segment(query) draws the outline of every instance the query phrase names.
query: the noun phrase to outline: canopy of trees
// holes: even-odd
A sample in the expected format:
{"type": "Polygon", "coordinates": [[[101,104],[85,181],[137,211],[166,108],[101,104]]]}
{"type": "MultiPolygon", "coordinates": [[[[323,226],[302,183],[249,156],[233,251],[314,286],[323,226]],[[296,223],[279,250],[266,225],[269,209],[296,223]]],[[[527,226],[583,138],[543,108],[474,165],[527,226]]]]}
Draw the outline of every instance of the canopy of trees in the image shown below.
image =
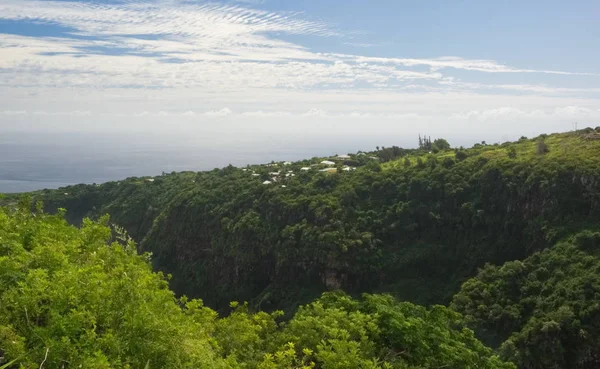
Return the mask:
{"type": "MultiPolygon", "coordinates": [[[[575,132],[549,135],[502,144],[479,144],[467,149],[448,149],[444,141],[421,139],[421,144],[444,146],[437,152],[420,149],[383,148],[374,153],[360,153],[336,162],[337,172],[318,172],[321,157],[290,164],[274,163],[270,166],[228,167],[207,172],[168,173],[151,179],[135,178],[98,185],[80,185],[32,194],[45,202],[45,211],[52,213],[66,207],[65,220],[84,229],[104,227],[94,222],[81,223],[85,217],[100,219],[106,213],[137,242],[137,252],[152,252],[150,260],[155,269],[173,275],[168,284],[176,294],[199,298],[223,315],[231,312],[230,300],[249,301],[248,305],[240,304],[228,318],[207,323],[207,336],[190,336],[196,341],[219,342],[218,348],[206,349],[205,357],[249,363],[267,368],[325,366],[320,349],[340,353],[334,345],[317,347],[301,340],[265,341],[251,345],[216,337],[238,322],[218,323],[234,317],[263,322],[252,334],[261,337],[288,330],[273,314],[247,312],[285,310],[284,322],[307,310],[329,307],[324,299],[314,302],[325,291],[342,289],[354,297],[364,293],[388,293],[397,300],[368,296],[345,307],[347,313],[384,316],[383,305],[390,303],[395,311],[410,310],[429,319],[452,313],[449,309],[435,307],[423,310],[418,305],[452,304],[452,309],[465,315],[469,327],[504,360],[510,360],[521,368],[581,368],[597,365],[597,295],[595,237],[600,219],[600,140],[590,139],[589,133],[575,132]],[[261,183],[275,171],[296,174],[265,186],[261,183]],[[380,302],[378,308],[368,307],[373,298],[380,302]],[[344,165],[355,165],[357,170],[342,171],[344,165]]],[[[379,319],[377,335],[365,327],[364,340],[352,338],[353,348],[344,348],[362,361],[358,367],[397,365],[392,358],[401,357],[403,365],[434,367],[438,362],[411,361],[394,348],[391,337],[380,340],[385,324],[379,319]]],[[[14,196],[2,200],[12,208],[18,207],[14,196]]],[[[469,367],[458,360],[448,367],[469,367]]],[[[476,351],[475,340],[465,346],[476,351]]],[[[195,300],[201,311],[211,311],[195,300]]],[[[35,361],[44,350],[40,344],[35,361]]],[[[180,307],[190,303],[175,300],[180,307]]],[[[165,292],[167,282],[159,278],[165,292]]],[[[239,332],[230,336],[246,337],[239,332]]]]}
{"type": "Polygon", "coordinates": [[[214,368],[437,368],[444,365],[465,368],[515,368],[512,364],[504,362],[474,337],[474,333],[465,327],[459,314],[441,306],[428,309],[408,303],[400,303],[386,295],[365,295],[363,300],[355,300],[342,293],[326,294],[318,300],[303,307],[287,322],[278,321],[281,313],[252,313],[245,304],[231,303],[233,310],[226,318],[219,318],[216,312],[204,306],[201,300],[177,299],[168,288],[164,274],[152,272],[147,255],[138,255],[133,242],[119,227],[111,229],[105,216],[98,223],[85,219],[80,230],[68,225],[61,215],[49,216],[39,212],[31,214],[26,206],[13,212],[0,207],[0,357],[4,368],[214,368]]]}
{"type": "Polygon", "coordinates": [[[500,267],[489,265],[482,269],[476,277],[465,282],[459,294],[454,297],[452,307],[465,315],[471,326],[480,332],[487,342],[497,347],[504,357],[513,361],[523,368],[591,368],[600,366],[600,257],[600,233],[585,231],[542,252],[537,253],[522,261],[507,262],[500,267]]]}
{"type": "Polygon", "coordinates": [[[569,133],[546,136],[543,140],[550,150],[544,155],[537,154],[538,138],[500,145],[489,145],[430,154],[426,151],[404,150],[402,157],[383,164],[371,159],[372,154],[354,155],[350,160],[365,164],[354,171],[327,174],[316,170],[300,171],[302,167],[321,162],[319,158],[280,167],[252,166],[244,170],[233,167],[198,173],[188,172],[160,175],[151,182],[139,177],[100,185],[80,185],[36,194],[46,205],[47,212],[66,207],[69,222],[78,225],[85,216],[96,218],[108,213],[116,224],[122,225],[139,244],[139,250],[152,252],[155,267],[174,276],[170,285],[179,294],[202,297],[211,306],[223,312],[231,299],[248,301],[256,308],[293,310],[298,304],[310,301],[326,290],[339,287],[351,293],[370,292],[390,292],[400,299],[424,304],[448,303],[464,281],[487,262],[497,264],[526,257],[553,244],[561,237],[583,228],[600,217],[599,204],[600,142],[569,133]],[[285,189],[277,183],[266,187],[252,171],[262,176],[274,171],[293,171],[296,176],[283,178],[285,189]]]}

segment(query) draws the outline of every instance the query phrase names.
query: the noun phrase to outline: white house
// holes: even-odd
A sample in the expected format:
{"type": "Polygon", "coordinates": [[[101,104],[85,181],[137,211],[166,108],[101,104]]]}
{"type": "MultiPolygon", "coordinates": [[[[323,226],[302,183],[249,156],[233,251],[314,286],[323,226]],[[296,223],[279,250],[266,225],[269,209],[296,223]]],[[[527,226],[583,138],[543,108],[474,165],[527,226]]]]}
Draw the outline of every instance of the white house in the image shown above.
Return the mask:
{"type": "Polygon", "coordinates": [[[330,166],[335,165],[335,162],[330,161],[326,160],[324,162],[323,160],[320,164],[326,165],[330,166]]]}
{"type": "Polygon", "coordinates": [[[348,154],[344,155],[338,155],[334,158],[341,160],[346,160],[351,158],[352,157],[348,154]]]}
{"type": "Polygon", "coordinates": [[[312,168],[308,167],[303,167],[299,170],[304,171],[308,171],[312,168]]]}
{"type": "Polygon", "coordinates": [[[268,185],[272,183],[271,181],[267,180],[262,183],[264,185],[268,185]]]}

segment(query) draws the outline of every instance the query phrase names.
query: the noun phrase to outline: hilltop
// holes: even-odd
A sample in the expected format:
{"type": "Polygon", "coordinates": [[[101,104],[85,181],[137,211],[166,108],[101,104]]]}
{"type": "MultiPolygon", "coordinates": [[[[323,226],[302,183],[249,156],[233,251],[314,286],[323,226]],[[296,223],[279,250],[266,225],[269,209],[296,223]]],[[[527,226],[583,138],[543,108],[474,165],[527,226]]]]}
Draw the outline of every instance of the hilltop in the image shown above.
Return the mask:
{"type": "Polygon", "coordinates": [[[26,207],[30,200],[43,202],[45,213],[61,212],[71,224],[80,225],[84,217],[98,218],[109,213],[111,222],[123,227],[137,243],[138,252],[150,252],[153,268],[171,274],[170,284],[176,294],[202,298],[207,305],[227,313],[230,301],[249,301],[248,309],[269,311],[284,308],[289,319],[298,306],[315,300],[322,292],[341,289],[356,297],[362,293],[389,293],[397,299],[423,305],[444,304],[461,313],[482,340],[522,368],[544,368],[560,362],[560,367],[579,368],[594,363],[600,332],[595,325],[600,288],[598,255],[600,214],[600,139],[593,129],[546,135],[500,144],[479,143],[470,148],[453,148],[444,140],[420,139],[419,149],[379,148],[375,151],[237,168],[231,166],[206,172],[165,173],[161,176],[134,178],[97,185],[80,185],[36,192],[21,200],[9,195],[3,201],[9,208],[26,207]]]}
{"type": "Polygon", "coordinates": [[[547,135],[507,143],[451,149],[444,141],[441,149],[424,139],[419,149],[387,148],[335,158],[317,158],[291,163],[274,163],[237,168],[231,166],[206,172],[165,173],[161,176],[136,178],[96,185],[80,185],[33,193],[34,197],[44,201],[46,210],[68,209],[67,220],[78,225],[82,218],[110,214],[111,221],[124,227],[139,244],[140,250],[152,252],[155,267],[173,275],[172,285],[176,292],[195,296],[201,294],[212,306],[225,307],[231,299],[249,300],[257,307],[269,309],[294,306],[332,288],[342,288],[350,292],[378,291],[391,292],[399,298],[420,303],[447,303],[464,280],[487,262],[495,263],[524,258],[551,245],[563,237],[590,224],[598,215],[597,179],[600,172],[600,141],[589,139],[590,129],[586,131],[547,135]]]}

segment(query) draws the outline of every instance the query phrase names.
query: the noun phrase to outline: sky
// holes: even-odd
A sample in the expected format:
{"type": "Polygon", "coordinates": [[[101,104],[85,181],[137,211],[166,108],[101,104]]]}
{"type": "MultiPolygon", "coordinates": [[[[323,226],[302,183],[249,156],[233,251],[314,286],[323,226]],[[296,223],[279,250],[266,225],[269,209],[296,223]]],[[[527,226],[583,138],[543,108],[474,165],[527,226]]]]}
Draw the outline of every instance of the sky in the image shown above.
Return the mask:
{"type": "Polygon", "coordinates": [[[575,121],[579,127],[600,126],[600,3],[596,0],[495,1],[311,0],[249,0],[210,2],[191,0],[0,0],[0,132],[96,132],[122,134],[152,133],[157,137],[205,137],[205,144],[242,144],[251,146],[270,137],[307,142],[347,141],[403,145],[421,132],[465,146],[476,141],[500,142],[526,135],[571,130],[575,121]]]}

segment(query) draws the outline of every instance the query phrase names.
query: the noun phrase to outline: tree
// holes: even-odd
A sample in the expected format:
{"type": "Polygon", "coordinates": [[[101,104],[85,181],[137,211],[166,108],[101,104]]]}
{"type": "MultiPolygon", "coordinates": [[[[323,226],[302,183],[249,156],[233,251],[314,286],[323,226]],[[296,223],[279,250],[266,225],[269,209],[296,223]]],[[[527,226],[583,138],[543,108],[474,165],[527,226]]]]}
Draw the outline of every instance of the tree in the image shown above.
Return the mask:
{"type": "Polygon", "coordinates": [[[460,150],[456,152],[455,156],[456,160],[461,161],[465,160],[468,156],[468,155],[465,150],[460,150]]]}
{"type": "Polygon", "coordinates": [[[366,165],[365,164],[365,168],[369,169],[371,171],[376,172],[380,172],[381,170],[381,165],[377,162],[373,160],[366,165]]]}
{"type": "MultiPolygon", "coordinates": [[[[295,167],[296,176],[284,179],[287,190],[262,185],[258,174],[272,170],[255,164],[250,171],[235,170],[229,176],[220,176],[221,170],[169,176],[159,185],[145,186],[135,178],[98,186],[71,186],[60,191],[51,190],[33,195],[46,201],[46,211],[53,213],[59,208],[68,208],[68,220],[79,225],[82,218],[110,213],[114,222],[125,226],[134,238],[141,241],[139,248],[152,253],[152,261],[156,268],[172,275],[169,283],[179,295],[197,296],[226,316],[230,300],[251,301],[250,308],[267,310],[284,309],[292,316],[296,306],[306,303],[328,288],[338,286],[355,295],[367,290],[392,291],[402,300],[429,305],[449,301],[462,282],[486,264],[501,265],[508,260],[524,260],[537,250],[553,248],[556,240],[568,238],[571,231],[600,224],[600,199],[590,179],[600,169],[600,141],[584,140],[578,134],[549,134],[546,143],[568,148],[568,152],[551,148],[551,155],[535,156],[535,139],[499,147],[471,148],[463,150],[467,159],[446,169],[438,165],[435,169],[399,168],[403,161],[387,164],[378,172],[363,167],[348,175],[320,175],[316,170],[304,172],[295,167]],[[519,161],[507,159],[507,151],[513,145],[519,154],[519,161]]],[[[546,306],[567,305],[577,317],[571,321],[567,310],[546,316],[513,340],[515,349],[505,346],[512,357],[530,357],[532,361],[544,359],[535,351],[535,342],[527,342],[528,335],[549,347],[555,334],[552,321],[558,322],[565,333],[572,334],[577,320],[587,319],[578,306],[582,306],[593,317],[593,306],[561,298],[576,293],[589,294],[589,301],[597,301],[595,282],[587,283],[585,275],[581,284],[560,286],[552,300],[544,300],[546,306]],[[548,335],[540,335],[543,327],[548,335]]],[[[501,294],[482,315],[487,320],[501,319],[499,325],[509,333],[519,331],[524,313],[513,311],[501,294]]],[[[28,247],[40,243],[27,228],[15,232],[28,247]]],[[[542,269],[531,277],[532,288],[542,285],[549,275],[561,278],[559,273],[544,274],[542,269]]],[[[550,290],[538,290],[523,299],[527,310],[550,290]]],[[[242,344],[216,342],[221,348],[232,347],[231,355],[241,355],[242,344]]],[[[428,154],[419,149],[408,151],[411,161],[426,160],[428,154]]],[[[504,286],[482,289],[480,305],[487,306],[486,298],[504,286]]],[[[1,234],[0,253],[10,251],[11,243],[1,234]]],[[[501,282],[512,288],[519,279],[517,273],[501,282]]],[[[579,261],[586,266],[598,256],[591,252],[579,261]]],[[[264,345],[250,340],[252,352],[260,354],[264,345]]],[[[7,195],[2,204],[16,204],[14,195],[7,195]]],[[[6,264],[14,258],[0,258],[0,274],[6,264]]],[[[285,350],[276,344],[268,350],[270,354],[285,350]]],[[[379,162],[364,155],[360,159],[362,163],[379,162]]],[[[441,165],[452,154],[437,155],[441,165]]],[[[241,329],[228,334],[245,338],[241,329]]],[[[0,287],[13,276],[8,274],[0,282],[0,287]]],[[[567,368],[558,362],[546,367],[567,368]]],[[[245,367],[256,367],[256,359],[245,367]]],[[[27,202],[23,208],[31,210],[31,204],[27,202]]],[[[296,345],[297,354],[304,348],[296,345]]],[[[521,301],[518,295],[510,301],[521,301]]],[[[5,225],[0,220],[0,233],[5,225]]],[[[588,346],[578,345],[583,352],[588,346]]]]}
{"type": "Polygon", "coordinates": [[[460,292],[454,297],[451,307],[464,315],[470,327],[474,328],[486,341],[499,349],[503,358],[513,361],[520,368],[542,369],[549,368],[597,368],[600,364],[600,358],[596,354],[600,348],[600,310],[596,299],[600,291],[600,258],[595,256],[600,245],[600,233],[586,231],[575,235],[567,241],[559,243],[522,261],[510,261],[501,266],[486,265],[476,276],[463,284],[460,292]]]}
{"type": "Polygon", "coordinates": [[[417,167],[422,168],[424,167],[424,163],[421,157],[418,157],[417,160],[417,167]]]}
{"type": "Polygon", "coordinates": [[[448,150],[452,147],[450,145],[446,140],[442,138],[437,138],[433,143],[433,147],[440,151],[447,150],[448,150]]]}
{"type": "Polygon", "coordinates": [[[452,158],[448,157],[444,158],[444,159],[442,163],[442,166],[447,169],[451,167],[455,164],[455,162],[452,158]]]}
{"type": "Polygon", "coordinates": [[[430,151],[431,151],[433,147],[432,142],[430,136],[425,136],[421,137],[420,133],[419,135],[419,149],[430,151]]]}
{"type": "Polygon", "coordinates": [[[515,159],[517,156],[517,152],[515,148],[511,146],[511,147],[508,148],[507,152],[507,156],[511,159],[515,159]]]}
{"type": "Polygon", "coordinates": [[[152,368],[210,367],[223,368],[224,363],[211,346],[209,333],[216,314],[197,300],[177,299],[167,287],[167,281],[162,274],[151,272],[148,255],[137,255],[135,243],[119,228],[108,228],[108,217],[103,217],[97,222],[85,220],[81,229],[70,227],[60,214],[51,216],[40,213],[33,214],[26,208],[13,214],[0,207],[0,239],[11,245],[0,249],[0,347],[8,360],[15,360],[24,367],[43,367],[48,369],[68,367],[100,368],[121,367],[141,368],[148,364],[152,368]],[[19,232],[24,232],[28,237],[21,237],[19,232]],[[110,242],[114,234],[117,241],[110,242]]]}
{"type": "Polygon", "coordinates": [[[407,155],[404,159],[404,166],[407,168],[411,166],[411,162],[409,158],[408,157],[407,155]]]}
{"type": "Polygon", "coordinates": [[[430,154],[427,158],[427,163],[431,168],[435,168],[437,166],[438,162],[437,158],[435,155],[430,154]]]}
{"type": "Polygon", "coordinates": [[[538,155],[543,155],[550,151],[547,145],[544,140],[538,140],[536,147],[536,151],[538,155]]]}

